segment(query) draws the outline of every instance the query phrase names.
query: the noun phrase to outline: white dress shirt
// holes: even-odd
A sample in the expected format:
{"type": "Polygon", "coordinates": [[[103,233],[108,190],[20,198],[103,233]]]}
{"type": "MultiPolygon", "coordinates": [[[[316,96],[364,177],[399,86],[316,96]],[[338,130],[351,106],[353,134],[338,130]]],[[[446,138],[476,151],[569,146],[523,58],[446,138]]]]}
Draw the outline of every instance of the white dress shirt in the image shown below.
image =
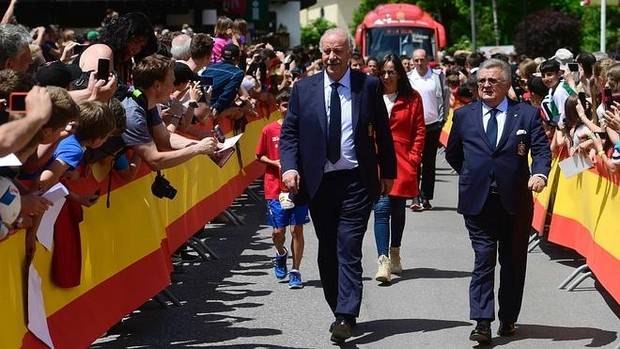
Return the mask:
{"type": "MultiPolygon", "coordinates": [[[[496,116],[498,126],[497,135],[496,146],[498,145],[501,139],[506,121],[508,105],[508,99],[505,97],[495,109],[499,110],[496,116]]],[[[486,133],[488,123],[490,119],[491,115],[491,110],[495,108],[488,107],[483,101],[482,106],[482,110],[483,124],[484,130],[486,133]]],[[[537,176],[542,178],[546,181],[548,177],[542,174],[534,174],[531,176],[537,176]]],[[[495,180],[493,180],[492,186],[497,186],[495,180]]]]}
{"type": "Polygon", "coordinates": [[[411,85],[420,95],[422,98],[423,109],[424,113],[425,125],[430,125],[440,121],[439,108],[439,104],[442,99],[440,93],[441,89],[437,87],[437,83],[433,75],[433,71],[429,68],[424,76],[420,76],[416,69],[412,69],[407,75],[411,85]]]}
{"type": "MultiPolygon", "coordinates": [[[[340,98],[341,112],[341,158],[333,165],[328,159],[324,168],[325,173],[338,170],[343,170],[352,169],[358,166],[354,145],[354,139],[352,113],[352,105],[351,86],[350,69],[348,69],[338,82],[339,83],[338,92],[340,98]]],[[[325,106],[327,116],[326,133],[329,129],[331,88],[331,84],[335,81],[330,79],[326,72],[324,72],[324,84],[325,106]]]]}
{"type": "Polygon", "coordinates": [[[482,104],[482,108],[483,126],[486,133],[488,123],[491,117],[491,110],[494,109],[500,110],[496,115],[498,129],[497,130],[497,137],[495,147],[499,144],[503,131],[506,120],[506,115],[508,107],[508,102],[507,98],[504,98],[497,107],[493,108],[488,106],[483,102],[482,104]]]}

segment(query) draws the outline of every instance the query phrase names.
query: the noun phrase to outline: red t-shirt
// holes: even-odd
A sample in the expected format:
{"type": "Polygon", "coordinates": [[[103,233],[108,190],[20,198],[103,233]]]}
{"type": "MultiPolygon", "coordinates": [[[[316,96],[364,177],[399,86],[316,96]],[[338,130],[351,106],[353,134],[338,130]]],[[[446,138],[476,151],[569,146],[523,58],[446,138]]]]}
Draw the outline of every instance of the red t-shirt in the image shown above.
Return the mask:
{"type": "MultiPolygon", "coordinates": [[[[280,160],[279,147],[279,140],[281,129],[281,125],[276,121],[265,126],[263,130],[257,146],[256,153],[257,157],[266,156],[272,160],[280,160]]],[[[280,169],[274,166],[267,165],[264,180],[264,189],[265,199],[278,199],[280,192],[281,185],[280,174],[280,169]]]]}

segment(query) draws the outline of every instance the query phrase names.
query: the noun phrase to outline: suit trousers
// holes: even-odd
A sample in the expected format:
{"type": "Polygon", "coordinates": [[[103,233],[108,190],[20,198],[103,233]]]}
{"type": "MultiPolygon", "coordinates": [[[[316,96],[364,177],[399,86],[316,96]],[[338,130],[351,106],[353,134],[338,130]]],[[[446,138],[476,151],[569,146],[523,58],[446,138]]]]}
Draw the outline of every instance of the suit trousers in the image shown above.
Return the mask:
{"type": "Polygon", "coordinates": [[[521,308],[525,278],[527,258],[527,248],[532,217],[532,206],[524,205],[518,215],[511,215],[502,206],[499,195],[490,193],[479,215],[465,215],[465,225],[469,232],[472,247],[475,253],[475,262],[469,290],[470,304],[470,320],[495,320],[494,301],[494,286],[495,268],[498,251],[500,266],[500,283],[498,295],[499,307],[498,318],[502,321],[516,323],[521,308]]]}
{"type": "Polygon", "coordinates": [[[426,126],[425,140],[422,157],[421,170],[418,171],[418,180],[420,184],[420,198],[431,200],[434,198],[434,194],[436,171],[436,157],[442,128],[440,122],[426,126]]]}
{"type": "Polygon", "coordinates": [[[358,169],[353,170],[335,171],[324,174],[319,189],[310,203],[310,211],[319,243],[318,260],[319,272],[325,298],[335,316],[352,317],[358,317],[361,305],[362,291],[362,245],[372,205],[365,187],[360,178],[358,169]]]}

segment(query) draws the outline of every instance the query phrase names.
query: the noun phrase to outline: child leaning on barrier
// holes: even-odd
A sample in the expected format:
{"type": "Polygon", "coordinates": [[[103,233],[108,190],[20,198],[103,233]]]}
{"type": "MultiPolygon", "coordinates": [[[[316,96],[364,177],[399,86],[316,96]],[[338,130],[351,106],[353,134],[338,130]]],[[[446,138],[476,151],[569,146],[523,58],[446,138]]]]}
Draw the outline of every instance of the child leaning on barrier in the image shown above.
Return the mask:
{"type": "MultiPolygon", "coordinates": [[[[45,191],[60,181],[62,177],[67,175],[78,167],[82,161],[86,147],[95,149],[101,146],[115,129],[116,123],[113,115],[109,107],[105,104],[100,102],[91,101],[80,104],[80,116],[77,124],[74,133],[60,141],[53,154],[49,162],[39,176],[38,183],[40,191],[45,191]]],[[[69,197],[84,206],[92,206],[96,201],[99,195],[86,195],[70,192],[69,197]]]]}
{"type": "Polygon", "coordinates": [[[276,251],[273,259],[274,273],[277,279],[284,279],[287,274],[287,263],[288,251],[284,245],[286,237],[286,227],[291,226],[292,237],[291,246],[293,262],[293,267],[289,274],[289,288],[293,289],[304,287],[299,270],[304,248],[303,224],[308,223],[308,205],[295,205],[289,197],[287,192],[282,192],[282,188],[285,188],[281,181],[281,175],[280,156],[278,147],[281,128],[287,109],[289,96],[288,92],[284,92],[277,96],[277,102],[279,106],[280,118],[264,127],[256,151],[256,158],[267,165],[264,180],[264,192],[268,208],[268,222],[273,228],[272,237],[276,251]]]}

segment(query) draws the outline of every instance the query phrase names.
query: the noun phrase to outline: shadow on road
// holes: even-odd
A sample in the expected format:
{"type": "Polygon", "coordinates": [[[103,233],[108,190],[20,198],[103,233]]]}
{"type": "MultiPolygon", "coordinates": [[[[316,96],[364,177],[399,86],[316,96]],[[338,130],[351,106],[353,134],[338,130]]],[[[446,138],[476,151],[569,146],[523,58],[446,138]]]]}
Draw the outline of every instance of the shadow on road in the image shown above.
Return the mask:
{"type": "Polygon", "coordinates": [[[391,336],[416,332],[428,332],[442,330],[456,327],[471,326],[470,322],[429,319],[385,319],[359,323],[354,331],[355,336],[354,339],[345,343],[341,348],[357,348],[359,345],[373,343],[384,339],[391,336]]]}
{"type": "MultiPolygon", "coordinates": [[[[255,320],[254,318],[234,316],[232,312],[239,308],[259,308],[264,306],[264,298],[270,296],[273,291],[267,289],[257,290],[244,287],[256,284],[253,277],[267,274],[272,265],[269,257],[257,254],[243,254],[249,250],[253,252],[273,249],[271,239],[262,236],[258,233],[264,221],[265,211],[263,202],[257,203],[246,199],[241,202],[244,208],[235,212],[246,224],[239,227],[221,225],[205,231],[206,243],[219,255],[220,259],[184,266],[176,273],[174,278],[176,283],[169,288],[186,306],[161,309],[154,301],[147,302],[140,309],[129,315],[109,332],[107,337],[100,338],[91,348],[124,348],[133,347],[156,348],[192,347],[208,344],[215,344],[239,338],[262,338],[283,334],[279,329],[258,327],[254,324],[244,324],[255,320]],[[227,280],[234,275],[248,276],[247,281],[239,282],[227,280]]],[[[236,345],[229,346],[221,345],[212,348],[285,348],[278,346],[254,344],[236,345]]]]}
{"type": "Polygon", "coordinates": [[[462,271],[444,270],[437,269],[433,268],[414,268],[412,269],[407,269],[403,270],[401,274],[396,277],[392,279],[392,284],[408,280],[417,279],[442,279],[465,278],[471,276],[471,272],[462,271]]]}
{"type": "Polygon", "coordinates": [[[597,328],[583,327],[573,327],[551,326],[543,325],[523,324],[517,326],[517,334],[512,337],[495,337],[490,345],[477,345],[473,348],[491,348],[504,345],[516,341],[531,339],[547,339],[555,342],[568,341],[575,341],[590,340],[590,343],[586,344],[585,347],[601,347],[613,343],[618,337],[617,332],[602,330],[597,328]]]}
{"type": "Polygon", "coordinates": [[[447,207],[437,206],[433,206],[431,210],[428,211],[433,212],[438,212],[451,211],[456,212],[457,210],[457,208],[455,207],[447,207]]]}

